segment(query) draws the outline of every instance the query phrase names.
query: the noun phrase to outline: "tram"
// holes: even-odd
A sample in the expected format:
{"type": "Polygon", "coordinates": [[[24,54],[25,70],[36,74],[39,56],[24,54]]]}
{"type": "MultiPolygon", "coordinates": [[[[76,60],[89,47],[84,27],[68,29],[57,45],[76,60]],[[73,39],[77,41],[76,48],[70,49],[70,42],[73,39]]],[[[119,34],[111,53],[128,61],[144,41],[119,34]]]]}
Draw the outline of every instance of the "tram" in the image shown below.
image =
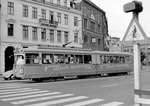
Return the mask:
{"type": "Polygon", "coordinates": [[[27,48],[22,48],[22,49],[15,52],[15,57],[14,72],[14,76],[19,78],[26,79],[30,79],[36,81],[40,81],[47,78],[62,77],[66,78],[71,77],[77,77],[91,75],[101,75],[113,73],[129,73],[133,71],[133,67],[132,54],[128,53],[118,52],[113,52],[95,51],[84,49],[70,48],[56,47],[58,48],[50,47],[46,48],[44,47],[40,47],[32,48],[34,47],[31,47],[27,48]]]}

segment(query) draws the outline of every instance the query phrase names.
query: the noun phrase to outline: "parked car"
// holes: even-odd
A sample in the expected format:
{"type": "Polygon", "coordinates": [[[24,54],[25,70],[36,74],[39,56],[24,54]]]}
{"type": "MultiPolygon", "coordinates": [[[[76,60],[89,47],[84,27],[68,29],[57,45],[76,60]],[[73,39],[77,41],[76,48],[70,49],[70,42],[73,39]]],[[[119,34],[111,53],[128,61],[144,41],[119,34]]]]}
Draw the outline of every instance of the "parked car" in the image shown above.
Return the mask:
{"type": "Polygon", "coordinates": [[[15,79],[14,74],[14,70],[10,70],[3,73],[3,78],[6,80],[10,80],[15,79]]]}

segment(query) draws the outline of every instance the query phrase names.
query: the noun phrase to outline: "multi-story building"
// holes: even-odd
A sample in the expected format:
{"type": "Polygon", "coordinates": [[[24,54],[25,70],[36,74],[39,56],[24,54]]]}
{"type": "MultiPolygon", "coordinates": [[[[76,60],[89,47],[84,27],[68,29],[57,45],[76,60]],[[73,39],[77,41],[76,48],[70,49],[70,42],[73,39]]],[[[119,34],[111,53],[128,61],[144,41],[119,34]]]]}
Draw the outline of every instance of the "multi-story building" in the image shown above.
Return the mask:
{"type": "Polygon", "coordinates": [[[14,56],[13,52],[14,50],[23,46],[42,45],[57,46],[61,46],[64,44],[68,42],[72,42],[69,46],[79,47],[81,48],[82,47],[81,43],[82,39],[82,24],[78,21],[83,19],[82,18],[81,11],[80,11],[74,8],[70,8],[70,0],[0,0],[0,74],[8,70],[11,70],[13,66],[14,62],[14,56]]]}
{"type": "Polygon", "coordinates": [[[104,11],[89,0],[82,0],[80,5],[82,13],[82,30],[83,44],[83,48],[88,48],[96,50],[108,50],[106,43],[107,42],[105,42],[108,35],[108,28],[106,16],[104,11]]]}

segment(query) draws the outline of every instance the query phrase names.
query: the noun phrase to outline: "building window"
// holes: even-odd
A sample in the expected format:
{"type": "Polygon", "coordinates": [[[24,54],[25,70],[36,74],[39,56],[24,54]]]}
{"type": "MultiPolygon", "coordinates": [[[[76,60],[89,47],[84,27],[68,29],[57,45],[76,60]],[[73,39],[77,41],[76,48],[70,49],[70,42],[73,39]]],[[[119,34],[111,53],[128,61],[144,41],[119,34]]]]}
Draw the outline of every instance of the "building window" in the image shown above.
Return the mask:
{"type": "Polygon", "coordinates": [[[45,9],[41,9],[41,17],[44,19],[46,19],[46,10],[45,9]]]}
{"type": "Polygon", "coordinates": [[[74,26],[78,26],[78,17],[74,17],[74,26]]]}
{"type": "Polygon", "coordinates": [[[84,29],[87,29],[88,25],[88,23],[87,19],[84,19],[84,29]]]}
{"type": "Polygon", "coordinates": [[[67,0],[64,0],[64,6],[67,7],[67,0]]]}
{"type": "Polygon", "coordinates": [[[37,27],[32,27],[32,39],[34,40],[38,40],[37,29],[37,27]]]}
{"type": "Polygon", "coordinates": [[[91,43],[96,43],[96,38],[94,37],[91,38],[91,43]]]}
{"type": "Polygon", "coordinates": [[[87,43],[88,42],[88,38],[87,35],[84,35],[84,43],[87,43]]]}
{"type": "Polygon", "coordinates": [[[60,5],[60,0],[57,0],[57,5],[61,6],[60,5]]]}
{"type": "Polygon", "coordinates": [[[50,0],[50,3],[53,3],[53,0],[50,0]]]}
{"type": "Polygon", "coordinates": [[[101,39],[98,39],[98,45],[102,44],[101,43],[101,39]]]}
{"type": "Polygon", "coordinates": [[[41,28],[41,38],[42,40],[46,40],[46,28],[41,28]]]}
{"type": "Polygon", "coordinates": [[[12,2],[8,2],[8,14],[10,15],[14,15],[14,3],[12,2]]]}
{"type": "Polygon", "coordinates": [[[68,15],[66,14],[64,14],[65,25],[68,25],[68,15]]]}
{"type": "Polygon", "coordinates": [[[32,10],[32,17],[33,19],[37,19],[37,8],[33,7],[32,10]]]}
{"type": "Polygon", "coordinates": [[[42,3],[45,3],[45,0],[41,0],[42,3]]]}
{"type": "Polygon", "coordinates": [[[50,33],[50,41],[53,42],[54,42],[54,30],[50,30],[49,35],[50,33]]]}
{"type": "Polygon", "coordinates": [[[61,23],[61,13],[59,13],[57,14],[58,22],[59,23],[61,23]]]}
{"type": "Polygon", "coordinates": [[[95,31],[95,22],[91,21],[90,23],[90,27],[91,31],[95,31]]]}
{"type": "Polygon", "coordinates": [[[54,21],[54,12],[53,11],[49,11],[49,19],[52,24],[54,21]]]}
{"type": "Polygon", "coordinates": [[[28,39],[28,26],[24,25],[23,26],[23,39],[28,39]]]}
{"type": "Polygon", "coordinates": [[[14,25],[9,23],[8,24],[8,36],[13,36],[14,34],[14,25]]]}
{"type": "Polygon", "coordinates": [[[65,31],[64,34],[64,42],[67,43],[68,41],[68,32],[65,31]]]}
{"type": "Polygon", "coordinates": [[[77,43],[78,43],[78,33],[74,33],[74,42],[77,43]]]}
{"type": "Polygon", "coordinates": [[[61,31],[57,31],[57,42],[61,42],[61,31]]]}
{"type": "Polygon", "coordinates": [[[28,17],[28,6],[27,5],[23,5],[23,17],[28,17]]]}
{"type": "Polygon", "coordinates": [[[98,25],[98,32],[102,31],[101,30],[101,27],[99,23],[98,25]]]}

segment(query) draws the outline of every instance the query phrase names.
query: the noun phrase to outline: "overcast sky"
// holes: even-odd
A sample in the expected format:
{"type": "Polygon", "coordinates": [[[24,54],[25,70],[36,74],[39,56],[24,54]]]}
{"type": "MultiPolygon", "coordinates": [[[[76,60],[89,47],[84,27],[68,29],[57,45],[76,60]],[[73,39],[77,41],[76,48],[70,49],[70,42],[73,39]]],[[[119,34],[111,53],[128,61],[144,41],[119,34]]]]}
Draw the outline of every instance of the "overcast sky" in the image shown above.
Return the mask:
{"type": "MultiPolygon", "coordinates": [[[[123,10],[123,5],[132,1],[133,0],[90,0],[93,2],[99,7],[105,11],[106,12],[107,22],[108,20],[109,35],[114,37],[118,37],[122,39],[128,26],[130,22],[132,17],[132,13],[125,13],[123,10]]],[[[146,34],[146,35],[150,37],[150,0],[140,0],[138,1],[142,1],[143,8],[144,8],[142,13],[140,13],[139,18],[140,23],[144,30],[146,34]]]]}

